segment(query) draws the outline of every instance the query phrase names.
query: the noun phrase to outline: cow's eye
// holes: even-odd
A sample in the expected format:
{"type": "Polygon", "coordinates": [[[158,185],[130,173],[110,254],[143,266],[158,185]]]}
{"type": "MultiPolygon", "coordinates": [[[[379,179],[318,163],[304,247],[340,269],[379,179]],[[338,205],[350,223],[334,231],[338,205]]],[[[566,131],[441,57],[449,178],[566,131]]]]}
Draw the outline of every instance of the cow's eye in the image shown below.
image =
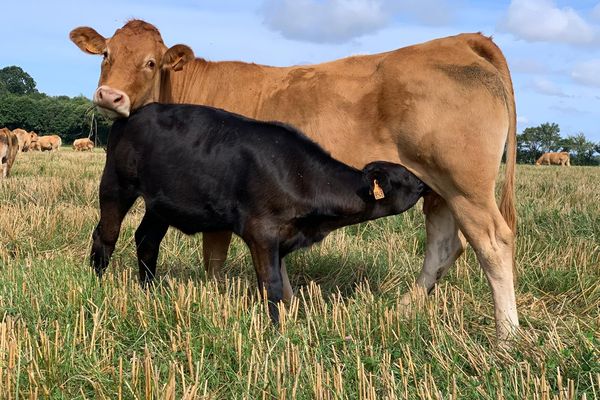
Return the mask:
{"type": "Polygon", "coordinates": [[[105,51],[101,54],[103,55],[103,59],[105,60],[108,58],[108,54],[107,51],[105,51]]]}
{"type": "Polygon", "coordinates": [[[153,69],[154,69],[155,65],[155,61],[153,60],[149,60],[146,65],[148,68],[153,69]]]}

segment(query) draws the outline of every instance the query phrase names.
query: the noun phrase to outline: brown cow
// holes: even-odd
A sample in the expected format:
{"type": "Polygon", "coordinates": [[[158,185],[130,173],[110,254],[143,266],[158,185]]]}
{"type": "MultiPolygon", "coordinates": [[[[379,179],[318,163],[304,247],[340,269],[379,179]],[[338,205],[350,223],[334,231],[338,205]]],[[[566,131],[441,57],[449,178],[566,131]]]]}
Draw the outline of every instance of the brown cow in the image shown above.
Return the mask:
{"type": "Polygon", "coordinates": [[[0,157],[1,171],[0,178],[5,178],[9,176],[11,170],[17,155],[19,151],[19,143],[17,135],[12,132],[7,128],[0,128],[0,157]]]}
{"type": "Polygon", "coordinates": [[[62,142],[61,138],[57,135],[48,135],[44,136],[40,136],[38,137],[36,149],[43,151],[56,151],[60,150],[60,145],[61,147],[62,142]]]}
{"type": "Polygon", "coordinates": [[[81,139],[76,139],[73,143],[73,149],[76,151],[85,151],[89,150],[90,151],[94,148],[94,144],[93,141],[88,138],[79,138],[81,139]]]}
{"type": "Polygon", "coordinates": [[[31,141],[31,137],[30,133],[23,129],[17,128],[12,131],[17,137],[19,145],[19,151],[23,151],[24,152],[28,151],[31,141]]]}
{"type": "MultiPolygon", "coordinates": [[[[333,157],[359,168],[374,160],[385,160],[404,165],[436,192],[425,197],[427,244],[424,264],[413,293],[405,295],[403,302],[408,305],[412,295],[430,292],[464,250],[467,241],[473,246],[491,287],[495,308],[497,336],[504,341],[519,327],[513,281],[514,232],[516,224],[514,201],[514,183],[516,151],[514,94],[508,66],[500,49],[488,38],[480,34],[462,34],[379,54],[352,57],[315,65],[287,67],[274,67],[238,62],[210,62],[194,56],[193,51],[186,45],[166,47],[158,30],[144,21],[131,20],[107,40],[90,27],[79,27],[70,32],[70,39],[85,53],[103,55],[99,85],[94,95],[94,102],[113,118],[127,116],[131,111],[153,101],[210,105],[261,120],[280,120],[296,126],[330,152],[333,157]],[[505,179],[499,208],[496,202],[494,190],[505,143],[508,147],[505,179]]],[[[215,273],[225,259],[231,233],[204,234],[204,259],[209,273],[215,273]]],[[[286,299],[292,295],[286,273],[282,266],[286,299]]],[[[117,234],[121,221],[117,221],[111,232],[117,234]]]]}
{"type": "Polygon", "coordinates": [[[551,165],[570,166],[570,154],[567,152],[545,152],[535,163],[536,167],[537,166],[545,164],[547,165],[551,165]]]}

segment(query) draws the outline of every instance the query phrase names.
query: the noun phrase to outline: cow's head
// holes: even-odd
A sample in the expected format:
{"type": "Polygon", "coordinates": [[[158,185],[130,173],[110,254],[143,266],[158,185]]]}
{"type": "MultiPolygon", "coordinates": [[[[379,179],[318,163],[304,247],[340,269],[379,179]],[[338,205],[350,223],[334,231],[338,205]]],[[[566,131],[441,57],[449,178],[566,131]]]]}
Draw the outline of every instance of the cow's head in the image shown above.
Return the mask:
{"type": "Polygon", "coordinates": [[[178,71],[182,69],[185,63],[195,58],[193,52],[187,45],[176,45],[170,48],[165,46],[158,30],[152,25],[140,20],[132,20],[116,31],[112,38],[105,38],[89,27],[80,27],[70,31],[70,39],[84,52],[103,56],[99,83],[93,97],[94,103],[100,107],[104,114],[112,118],[126,117],[134,110],[146,104],[159,100],[161,71],[168,69],[178,71]]]}

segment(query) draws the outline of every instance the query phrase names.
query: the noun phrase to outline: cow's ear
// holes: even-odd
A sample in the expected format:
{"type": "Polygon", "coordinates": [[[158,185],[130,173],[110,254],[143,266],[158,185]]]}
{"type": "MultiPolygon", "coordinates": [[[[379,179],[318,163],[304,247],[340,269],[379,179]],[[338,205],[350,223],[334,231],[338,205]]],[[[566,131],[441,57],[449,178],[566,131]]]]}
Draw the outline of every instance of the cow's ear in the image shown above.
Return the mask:
{"type": "Polygon", "coordinates": [[[164,55],[162,59],[161,68],[169,68],[175,71],[181,70],[186,63],[194,59],[194,54],[192,50],[189,46],[181,44],[177,44],[168,49],[164,55]]]}
{"type": "Polygon", "coordinates": [[[72,30],[69,36],[72,41],[83,51],[90,54],[103,54],[106,50],[106,40],[103,36],[99,34],[93,29],[89,27],[79,27],[72,30]]]}

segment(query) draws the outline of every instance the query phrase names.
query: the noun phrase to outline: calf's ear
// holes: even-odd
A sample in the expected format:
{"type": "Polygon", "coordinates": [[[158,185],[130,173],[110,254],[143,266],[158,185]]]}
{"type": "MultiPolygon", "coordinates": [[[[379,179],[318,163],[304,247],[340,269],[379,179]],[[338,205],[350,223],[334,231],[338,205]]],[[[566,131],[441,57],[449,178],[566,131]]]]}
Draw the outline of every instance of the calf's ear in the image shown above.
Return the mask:
{"type": "Polygon", "coordinates": [[[176,71],[180,71],[186,63],[194,59],[194,54],[192,50],[189,46],[181,44],[177,44],[168,49],[163,56],[161,64],[161,68],[170,68],[176,71]]]}
{"type": "Polygon", "coordinates": [[[72,30],[69,35],[70,39],[83,51],[89,54],[103,54],[106,50],[106,40],[103,36],[99,34],[93,29],[89,27],[79,27],[72,30]]]}
{"type": "Polygon", "coordinates": [[[366,183],[369,187],[370,194],[374,195],[376,199],[382,198],[387,195],[391,192],[392,188],[389,175],[385,168],[379,166],[375,167],[371,166],[366,168],[363,170],[366,183]]]}

